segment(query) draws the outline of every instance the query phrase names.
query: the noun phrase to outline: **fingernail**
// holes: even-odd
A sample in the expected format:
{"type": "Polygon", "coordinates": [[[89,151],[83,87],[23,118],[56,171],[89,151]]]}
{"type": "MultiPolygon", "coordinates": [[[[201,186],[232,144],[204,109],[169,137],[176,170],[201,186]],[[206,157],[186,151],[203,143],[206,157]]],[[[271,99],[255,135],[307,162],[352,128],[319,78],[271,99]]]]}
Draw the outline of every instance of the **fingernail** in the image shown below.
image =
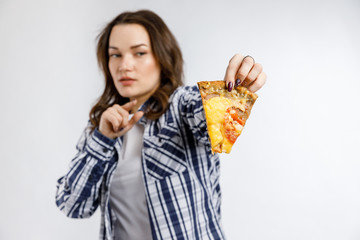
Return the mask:
{"type": "Polygon", "coordinates": [[[235,87],[239,86],[241,82],[240,79],[236,79],[235,86],[235,87]]]}
{"type": "Polygon", "coordinates": [[[231,82],[229,82],[228,85],[228,91],[231,92],[233,87],[233,83],[231,82]]]}

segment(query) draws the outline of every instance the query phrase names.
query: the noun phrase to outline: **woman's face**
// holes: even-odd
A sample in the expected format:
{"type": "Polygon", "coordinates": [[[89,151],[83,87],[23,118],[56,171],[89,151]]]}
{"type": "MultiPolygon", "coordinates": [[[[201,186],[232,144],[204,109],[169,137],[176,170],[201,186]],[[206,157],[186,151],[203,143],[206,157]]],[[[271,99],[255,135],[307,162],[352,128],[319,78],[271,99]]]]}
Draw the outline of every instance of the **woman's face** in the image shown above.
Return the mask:
{"type": "Polygon", "coordinates": [[[120,95],[132,99],[137,99],[138,103],[144,103],[156,90],[160,84],[160,76],[161,70],[158,61],[156,60],[152,51],[150,39],[146,30],[142,25],[136,24],[121,24],[113,27],[109,40],[109,47],[108,51],[109,55],[109,59],[108,66],[116,88],[120,95]]]}

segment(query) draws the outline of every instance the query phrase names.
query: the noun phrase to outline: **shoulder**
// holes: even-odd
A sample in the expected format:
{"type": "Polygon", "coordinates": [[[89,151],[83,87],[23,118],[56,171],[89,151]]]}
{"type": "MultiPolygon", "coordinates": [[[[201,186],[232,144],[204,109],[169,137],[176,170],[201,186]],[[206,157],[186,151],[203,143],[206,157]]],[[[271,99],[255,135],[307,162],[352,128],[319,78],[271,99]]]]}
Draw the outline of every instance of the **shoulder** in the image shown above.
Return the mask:
{"type": "Polygon", "coordinates": [[[176,89],[170,97],[170,102],[179,101],[180,104],[180,101],[195,99],[193,100],[201,98],[199,90],[197,86],[193,85],[194,86],[181,86],[176,89]]]}
{"type": "Polygon", "coordinates": [[[170,111],[175,111],[180,113],[180,115],[184,115],[185,113],[186,117],[188,114],[192,115],[202,110],[203,106],[202,105],[202,101],[201,96],[199,90],[197,86],[180,86],[182,87],[178,87],[170,97],[169,100],[170,107],[170,111]]]}

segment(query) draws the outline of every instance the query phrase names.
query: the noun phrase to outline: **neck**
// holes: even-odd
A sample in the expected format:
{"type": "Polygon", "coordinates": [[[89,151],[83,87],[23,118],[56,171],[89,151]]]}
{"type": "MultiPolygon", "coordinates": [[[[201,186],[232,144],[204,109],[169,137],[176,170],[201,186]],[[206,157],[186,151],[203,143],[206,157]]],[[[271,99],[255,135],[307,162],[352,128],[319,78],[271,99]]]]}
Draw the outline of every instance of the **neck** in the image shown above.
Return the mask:
{"type": "Polygon", "coordinates": [[[153,89],[154,90],[148,93],[148,94],[137,97],[134,97],[130,98],[130,102],[131,101],[135,99],[137,100],[136,105],[131,109],[132,113],[136,113],[142,104],[143,104],[154,94],[157,89],[159,85],[157,87],[153,89]]]}

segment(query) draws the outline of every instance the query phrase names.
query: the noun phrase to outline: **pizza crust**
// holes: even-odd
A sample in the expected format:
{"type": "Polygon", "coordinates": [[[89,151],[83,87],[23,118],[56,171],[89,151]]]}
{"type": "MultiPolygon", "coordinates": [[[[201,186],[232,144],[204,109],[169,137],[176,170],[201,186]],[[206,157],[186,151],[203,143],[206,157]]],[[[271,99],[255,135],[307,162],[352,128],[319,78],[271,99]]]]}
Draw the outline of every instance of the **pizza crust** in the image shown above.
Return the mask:
{"type": "Polygon", "coordinates": [[[250,92],[247,88],[240,86],[235,87],[230,93],[225,86],[225,81],[203,81],[198,83],[199,90],[202,98],[206,119],[212,150],[212,152],[224,153],[230,153],[232,147],[237,137],[240,135],[245,123],[249,116],[253,105],[258,97],[255,93],[250,92]]]}

